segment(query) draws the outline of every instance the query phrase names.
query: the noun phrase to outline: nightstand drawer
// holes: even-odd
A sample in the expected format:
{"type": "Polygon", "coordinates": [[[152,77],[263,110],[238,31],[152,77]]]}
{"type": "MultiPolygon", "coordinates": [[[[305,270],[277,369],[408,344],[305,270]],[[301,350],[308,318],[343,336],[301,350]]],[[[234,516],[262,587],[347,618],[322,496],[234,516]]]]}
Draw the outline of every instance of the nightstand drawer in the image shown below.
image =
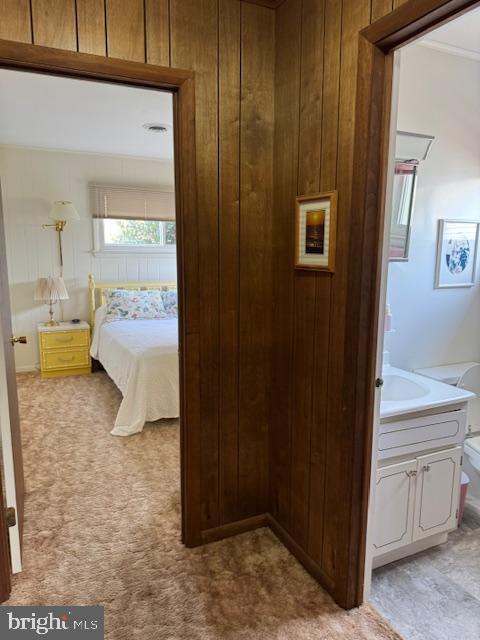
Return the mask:
{"type": "Polygon", "coordinates": [[[77,349],[60,351],[43,352],[42,357],[42,370],[53,370],[88,367],[90,366],[90,358],[88,349],[77,349]]]}
{"type": "Polygon", "coordinates": [[[71,331],[55,331],[47,332],[45,331],[40,333],[41,339],[41,345],[43,349],[53,349],[79,347],[84,347],[88,348],[89,344],[89,330],[73,330],[71,331]]]}

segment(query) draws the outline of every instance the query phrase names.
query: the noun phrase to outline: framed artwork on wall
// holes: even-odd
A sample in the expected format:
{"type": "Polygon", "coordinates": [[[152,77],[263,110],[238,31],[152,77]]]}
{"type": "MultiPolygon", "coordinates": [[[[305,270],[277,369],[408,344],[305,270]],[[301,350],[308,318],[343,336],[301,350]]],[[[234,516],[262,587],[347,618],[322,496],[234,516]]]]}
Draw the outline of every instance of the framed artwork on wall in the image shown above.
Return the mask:
{"type": "Polygon", "coordinates": [[[308,196],[300,196],[296,198],[295,245],[295,268],[334,272],[335,266],[337,191],[332,191],[308,196]]]}
{"type": "Polygon", "coordinates": [[[439,219],[436,267],[435,288],[471,287],[475,284],[476,268],[480,222],[475,221],[439,219]]]}

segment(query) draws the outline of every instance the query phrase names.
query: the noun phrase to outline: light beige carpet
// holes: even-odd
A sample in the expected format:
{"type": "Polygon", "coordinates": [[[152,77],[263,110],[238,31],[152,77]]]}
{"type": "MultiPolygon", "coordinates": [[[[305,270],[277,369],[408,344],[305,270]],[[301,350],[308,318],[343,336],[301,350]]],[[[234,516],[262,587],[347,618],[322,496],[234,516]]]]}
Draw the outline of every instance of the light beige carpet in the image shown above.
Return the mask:
{"type": "Polygon", "coordinates": [[[290,640],[390,640],[399,638],[377,614],[366,606],[348,613],[341,611],[266,528],[194,550],[185,549],[180,540],[178,424],[174,421],[147,426],[142,434],[123,439],[109,435],[121,396],[104,372],[89,376],[42,381],[34,374],[19,375],[19,393],[22,422],[27,489],[23,573],[15,577],[10,604],[100,604],[105,606],[106,637],[113,640],[281,639],[290,640]]]}

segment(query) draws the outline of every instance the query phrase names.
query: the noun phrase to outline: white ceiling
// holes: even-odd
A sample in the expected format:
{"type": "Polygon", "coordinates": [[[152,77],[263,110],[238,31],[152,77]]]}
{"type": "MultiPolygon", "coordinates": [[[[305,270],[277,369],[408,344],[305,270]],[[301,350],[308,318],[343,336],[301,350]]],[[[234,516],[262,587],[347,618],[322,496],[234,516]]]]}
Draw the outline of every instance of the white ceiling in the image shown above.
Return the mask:
{"type": "Polygon", "coordinates": [[[462,16],[431,32],[428,35],[421,43],[438,48],[443,49],[450,52],[480,60],[480,8],[467,13],[462,16]]]}
{"type": "Polygon", "coordinates": [[[173,129],[163,134],[152,133],[141,127],[146,123],[173,124],[172,97],[171,93],[111,84],[6,70],[0,70],[0,144],[17,145],[31,147],[150,158],[169,160],[173,158],[173,129]]]}

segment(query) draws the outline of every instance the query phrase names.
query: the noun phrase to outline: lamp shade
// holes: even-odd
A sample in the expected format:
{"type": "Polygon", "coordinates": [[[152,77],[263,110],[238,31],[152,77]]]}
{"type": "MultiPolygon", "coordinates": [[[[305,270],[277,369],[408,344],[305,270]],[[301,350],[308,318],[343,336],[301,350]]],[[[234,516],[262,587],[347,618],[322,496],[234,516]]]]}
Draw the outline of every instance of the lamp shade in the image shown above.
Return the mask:
{"type": "Polygon", "coordinates": [[[37,279],[34,295],[34,300],[47,302],[52,301],[65,300],[69,298],[64,281],[62,277],[42,277],[37,279]]]}
{"type": "Polygon", "coordinates": [[[74,220],[80,220],[80,217],[75,207],[72,202],[68,201],[55,201],[49,215],[50,218],[56,221],[64,221],[66,222],[74,220]]]}

